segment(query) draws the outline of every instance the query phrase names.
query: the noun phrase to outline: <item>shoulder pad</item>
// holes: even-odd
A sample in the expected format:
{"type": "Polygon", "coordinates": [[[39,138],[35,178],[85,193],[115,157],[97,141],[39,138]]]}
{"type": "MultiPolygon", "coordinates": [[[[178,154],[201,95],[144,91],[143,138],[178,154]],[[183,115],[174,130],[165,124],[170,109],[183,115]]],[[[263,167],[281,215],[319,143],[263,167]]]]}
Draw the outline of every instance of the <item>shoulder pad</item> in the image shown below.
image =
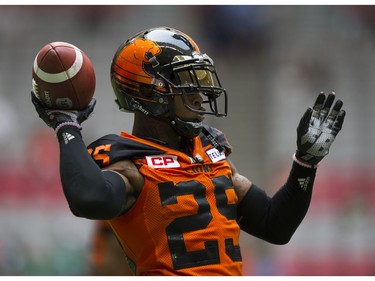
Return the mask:
{"type": "MultiPolygon", "coordinates": [[[[227,156],[232,152],[232,147],[227,139],[225,134],[219,130],[206,124],[203,124],[204,127],[216,140],[225,150],[226,157],[227,156]]],[[[201,139],[203,147],[204,146],[210,145],[211,143],[209,139],[202,133],[201,132],[199,136],[201,139]]]]}
{"type": "Polygon", "coordinates": [[[148,155],[153,155],[166,153],[164,151],[152,146],[114,134],[110,134],[104,136],[93,142],[87,147],[88,151],[99,167],[104,167],[121,160],[130,159],[128,160],[139,158],[148,155]]]}

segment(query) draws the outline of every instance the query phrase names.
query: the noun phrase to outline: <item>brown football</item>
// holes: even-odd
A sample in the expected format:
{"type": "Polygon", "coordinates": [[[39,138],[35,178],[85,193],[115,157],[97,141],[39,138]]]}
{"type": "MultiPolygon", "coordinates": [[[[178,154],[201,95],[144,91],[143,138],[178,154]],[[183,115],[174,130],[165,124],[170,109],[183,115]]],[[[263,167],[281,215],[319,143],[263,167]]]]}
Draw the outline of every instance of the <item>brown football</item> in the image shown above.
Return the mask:
{"type": "Polygon", "coordinates": [[[32,87],[35,95],[46,107],[56,109],[70,109],[75,110],[85,108],[91,100],[94,94],[96,83],[95,71],[90,60],[84,52],[72,44],[64,42],[53,42],[44,46],[38,53],[35,58],[32,71],[32,87]]]}

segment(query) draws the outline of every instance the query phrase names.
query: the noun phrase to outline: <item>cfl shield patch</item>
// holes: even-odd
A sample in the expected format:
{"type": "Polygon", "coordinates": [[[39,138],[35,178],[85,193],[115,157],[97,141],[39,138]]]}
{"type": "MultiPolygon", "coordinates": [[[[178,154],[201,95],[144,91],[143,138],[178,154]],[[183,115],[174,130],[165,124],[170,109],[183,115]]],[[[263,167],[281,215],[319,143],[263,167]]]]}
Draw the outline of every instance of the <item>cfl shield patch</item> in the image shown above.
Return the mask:
{"type": "Polygon", "coordinates": [[[146,156],[147,165],[152,168],[156,169],[161,168],[176,168],[180,167],[180,164],[177,159],[177,156],[173,155],[158,155],[154,156],[146,156]]]}
{"type": "Polygon", "coordinates": [[[223,152],[219,152],[216,148],[212,148],[206,151],[206,152],[208,156],[211,160],[213,163],[226,159],[225,153],[223,152]]]}

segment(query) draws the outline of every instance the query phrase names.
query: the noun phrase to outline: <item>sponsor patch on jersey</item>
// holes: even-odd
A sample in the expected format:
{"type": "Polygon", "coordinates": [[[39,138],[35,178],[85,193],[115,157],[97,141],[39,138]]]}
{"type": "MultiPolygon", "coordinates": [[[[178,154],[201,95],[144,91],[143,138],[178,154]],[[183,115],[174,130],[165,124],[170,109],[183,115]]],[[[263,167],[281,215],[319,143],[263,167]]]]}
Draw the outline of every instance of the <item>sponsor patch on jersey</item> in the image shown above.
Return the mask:
{"type": "Polygon", "coordinates": [[[175,168],[180,167],[180,164],[177,159],[177,156],[173,155],[158,155],[154,156],[146,156],[146,160],[149,167],[156,169],[161,168],[175,168]]]}
{"type": "Polygon", "coordinates": [[[223,152],[220,153],[216,148],[212,148],[206,151],[206,152],[209,157],[210,158],[213,163],[214,161],[214,163],[219,161],[222,160],[226,159],[225,153],[223,152]]]}

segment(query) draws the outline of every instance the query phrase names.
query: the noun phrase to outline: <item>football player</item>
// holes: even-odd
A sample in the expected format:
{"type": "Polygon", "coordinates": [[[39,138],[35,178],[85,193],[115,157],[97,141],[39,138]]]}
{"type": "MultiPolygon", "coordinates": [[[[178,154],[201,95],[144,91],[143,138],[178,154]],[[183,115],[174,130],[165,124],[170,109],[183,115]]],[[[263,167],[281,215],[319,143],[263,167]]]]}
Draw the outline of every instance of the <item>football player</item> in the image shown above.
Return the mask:
{"type": "Polygon", "coordinates": [[[88,146],[88,152],[81,136],[81,123],[87,119],[94,109],[95,103],[94,98],[86,109],[79,111],[57,111],[46,108],[32,95],[32,100],[40,117],[46,124],[54,129],[59,142],[62,186],[72,213],[77,216],[97,220],[108,220],[127,257],[127,261],[135,275],[242,275],[242,261],[239,240],[240,230],[274,244],[287,244],[302,221],[309,207],[317,166],[328,153],[332,143],[342,127],[345,115],[341,99],[334,102],[335,94],[319,93],[313,107],[306,110],[297,128],[297,145],[288,177],[275,195],[270,197],[260,188],[238,172],[235,166],[229,159],[232,148],[223,132],[204,123],[205,115],[227,116],[227,93],[221,84],[212,59],[201,51],[192,38],[180,31],[166,27],[158,27],[143,31],[131,37],[119,47],[113,58],[110,72],[112,84],[120,110],[134,113],[134,124],[132,134],[124,132],[103,136],[88,146]]]}

